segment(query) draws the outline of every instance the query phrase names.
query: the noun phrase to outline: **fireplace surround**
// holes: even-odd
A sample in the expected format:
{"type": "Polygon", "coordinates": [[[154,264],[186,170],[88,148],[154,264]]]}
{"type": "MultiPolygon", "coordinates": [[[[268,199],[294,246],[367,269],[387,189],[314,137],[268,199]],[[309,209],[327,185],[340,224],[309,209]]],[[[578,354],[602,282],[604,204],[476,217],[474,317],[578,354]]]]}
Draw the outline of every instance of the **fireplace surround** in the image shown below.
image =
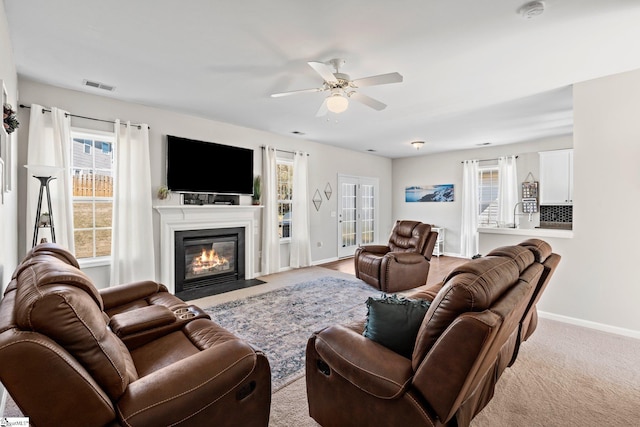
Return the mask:
{"type": "MultiPolygon", "coordinates": [[[[238,251],[238,260],[242,259],[244,266],[244,283],[237,287],[244,287],[263,282],[255,279],[256,264],[259,260],[257,256],[257,245],[259,233],[260,206],[244,205],[212,205],[198,206],[176,205],[158,205],[153,207],[159,213],[160,233],[160,280],[173,295],[177,292],[175,279],[176,267],[175,258],[176,260],[175,248],[176,232],[240,228],[244,229],[244,251],[238,251]]],[[[200,297],[200,294],[193,297],[200,297]]],[[[192,299],[187,295],[188,299],[192,299]]]]}

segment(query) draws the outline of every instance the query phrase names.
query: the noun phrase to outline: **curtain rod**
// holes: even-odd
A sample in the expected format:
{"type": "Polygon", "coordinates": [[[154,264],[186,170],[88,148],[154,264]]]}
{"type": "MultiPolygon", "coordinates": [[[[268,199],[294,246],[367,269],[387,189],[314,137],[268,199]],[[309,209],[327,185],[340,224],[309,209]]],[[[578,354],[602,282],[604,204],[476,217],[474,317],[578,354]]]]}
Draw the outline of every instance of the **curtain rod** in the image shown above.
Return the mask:
{"type": "MultiPolygon", "coordinates": [[[[294,154],[296,153],[293,151],[285,150],[274,148],[274,150],[287,153],[294,154]]],[[[267,147],[263,145],[261,147],[263,150],[267,147]]],[[[303,153],[306,154],[307,156],[311,156],[310,155],[309,153],[303,153]]]]}
{"type": "MultiPolygon", "coordinates": [[[[499,159],[497,158],[491,158],[489,159],[484,159],[476,160],[480,162],[489,161],[494,161],[499,159]]],[[[515,157],[516,159],[520,156],[516,155],[515,157]]],[[[461,163],[464,163],[464,161],[461,161],[461,163]]]]}
{"type": "MultiPolygon", "coordinates": [[[[101,119],[84,116],[77,115],[69,113],[65,113],[66,118],[67,117],[73,117],[80,118],[97,121],[110,123],[115,124],[115,121],[101,119]]],[[[25,108],[30,109],[31,107],[23,104],[19,104],[20,108],[25,108]]],[[[43,114],[46,112],[51,112],[51,110],[43,107],[43,114]]],[[[141,129],[142,125],[138,124],[134,124],[131,126],[135,126],[139,129],[141,129]]],[[[125,125],[126,127],[126,123],[121,123],[121,125],[125,125]]],[[[148,125],[146,126],[150,129],[148,125]]]]}

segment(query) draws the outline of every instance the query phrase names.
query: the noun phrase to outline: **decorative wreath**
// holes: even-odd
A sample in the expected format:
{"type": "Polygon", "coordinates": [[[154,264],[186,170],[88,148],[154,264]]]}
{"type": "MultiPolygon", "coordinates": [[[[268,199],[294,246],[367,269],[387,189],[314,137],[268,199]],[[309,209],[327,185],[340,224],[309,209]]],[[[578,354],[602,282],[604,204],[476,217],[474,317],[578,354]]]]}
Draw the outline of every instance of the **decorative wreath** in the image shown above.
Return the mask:
{"type": "Polygon", "coordinates": [[[16,112],[9,103],[5,103],[3,106],[3,117],[4,127],[7,133],[11,134],[18,128],[20,124],[16,118],[16,112]]]}

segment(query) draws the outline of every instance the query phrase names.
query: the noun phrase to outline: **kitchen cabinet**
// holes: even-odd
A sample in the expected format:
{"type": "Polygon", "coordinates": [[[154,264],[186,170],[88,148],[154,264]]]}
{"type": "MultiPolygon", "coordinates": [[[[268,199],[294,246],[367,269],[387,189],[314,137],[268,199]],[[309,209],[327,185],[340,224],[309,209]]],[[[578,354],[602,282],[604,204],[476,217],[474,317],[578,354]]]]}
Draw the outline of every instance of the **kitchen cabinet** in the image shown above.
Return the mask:
{"type": "Polygon", "coordinates": [[[573,149],[567,149],[563,150],[559,150],[540,152],[540,205],[569,205],[573,203],[573,149]]]}

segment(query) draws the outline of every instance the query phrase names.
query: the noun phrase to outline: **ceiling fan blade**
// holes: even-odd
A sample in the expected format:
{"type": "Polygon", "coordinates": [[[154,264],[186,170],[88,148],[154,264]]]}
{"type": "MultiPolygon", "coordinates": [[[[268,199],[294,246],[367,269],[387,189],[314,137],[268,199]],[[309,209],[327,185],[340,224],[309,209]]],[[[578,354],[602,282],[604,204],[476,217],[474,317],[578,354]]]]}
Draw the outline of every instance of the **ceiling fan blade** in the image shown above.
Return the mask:
{"type": "Polygon", "coordinates": [[[324,63],[312,61],[307,63],[328,83],[337,84],[338,82],[336,78],[328,65],[324,63]]]}
{"type": "Polygon", "coordinates": [[[352,92],[349,96],[350,98],[355,100],[374,109],[379,111],[385,109],[387,105],[368,96],[356,92],[352,92]]]}
{"type": "Polygon", "coordinates": [[[379,75],[362,78],[351,81],[351,86],[358,88],[368,86],[385,84],[394,83],[398,83],[403,81],[403,76],[396,72],[390,73],[379,75]]]}
{"type": "Polygon", "coordinates": [[[316,117],[320,117],[325,116],[328,112],[327,102],[327,98],[326,97],[323,101],[323,102],[316,114],[316,117]]]}
{"type": "Polygon", "coordinates": [[[292,91],[277,93],[272,94],[269,96],[276,98],[276,97],[280,97],[292,95],[302,93],[316,92],[320,92],[324,90],[323,88],[310,88],[312,89],[307,89],[292,91]]]}

